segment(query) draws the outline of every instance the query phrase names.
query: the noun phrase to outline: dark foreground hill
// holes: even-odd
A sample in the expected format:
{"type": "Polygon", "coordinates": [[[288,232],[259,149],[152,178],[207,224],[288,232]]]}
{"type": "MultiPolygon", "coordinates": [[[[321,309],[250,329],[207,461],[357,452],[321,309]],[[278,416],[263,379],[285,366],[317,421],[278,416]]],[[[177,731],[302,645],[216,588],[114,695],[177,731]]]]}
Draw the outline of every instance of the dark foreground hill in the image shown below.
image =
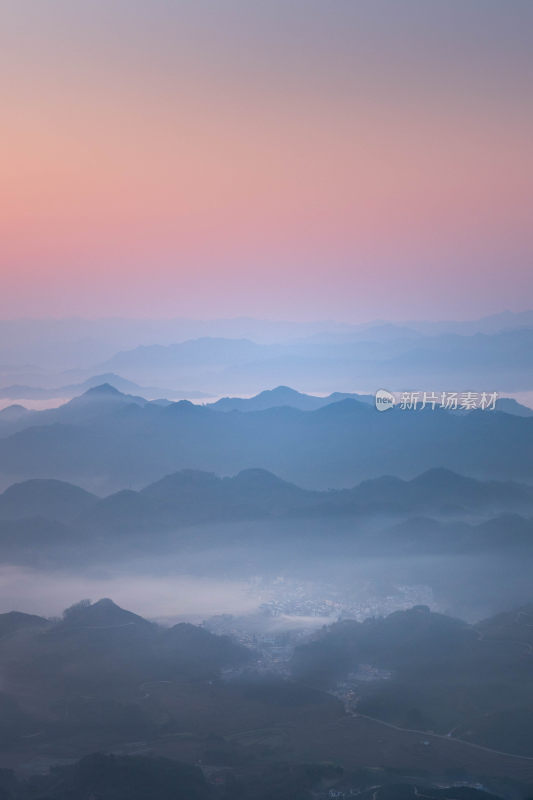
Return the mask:
{"type": "MultiPolygon", "coordinates": [[[[68,800],[91,798],[102,800],[218,800],[274,800],[325,800],[332,797],[345,798],[356,795],[364,800],[416,800],[421,797],[431,800],[499,800],[500,796],[480,786],[472,786],[465,780],[455,785],[448,780],[432,786],[427,775],[402,776],[392,770],[369,768],[353,772],[329,763],[313,763],[301,764],[284,761],[252,766],[190,765],[166,758],[95,753],[71,765],[52,768],[48,774],[35,776],[28,780],[18,780],[12,771],[0,771],[0,795],[11,800],[68,800]]],[[[500,785],[504,791],[518,792],[524,787],[508,782],[500,785]]],[[[489,783],[499,789],[499,783],[489,779],[489,783]]]]}
{"type": "Polygon", "coordinates": [[[362,623],[348,620],[324,629],[312,641],[297,648],[293,660],[293,674],[300,680],[317,687],[340,687],[355,713],[379,719],[396,726],[456,737],[497,750],[518,753],[533,757],[533,648],[528,627],[531,621],[531,606],[473,625],[433,612],[421,605],[405,612],[397,612],[385,618],[369,619],[362,623]],[[369,680],[375,667],[382,671],[369,680]]]}
{"type": "Polygon", "coordinates": [[[0,731],[3,752],[12,753],[2,763],[17,759],[17,753],[38,753],[45,746],[46,752],[83,754],[98,749],[123,746],[134,741],[176,743],[183,751],[209,748],[230,751],[229,739],[234,732],[283,724],[300,726],[328,724],[343,715],[341,704],[331,696],[277,678],[228,684],[220,680],[222,670],[239,668],[253,661],[253,652],[226,637],[214,635],[203,628],[183,623],[166,628],[152,623],[104,599],[97,602],[82,601],[66,611],[61,620],[49,620],[25,614],[0,614],[0,668],[2,676],[0,731]]]}
{"type": "Polygon", "coordinates": [[[62,620],[49,622],[38,617],[21,614],[13,621],[11,617],[5,622],[6,615],[0,615],[0,629],[8,623],[9,632],[0,646],[5,685],[12,680],[17,681],[17,661],[25,661],[25,671],[33,672],[42,689],[46,686],[50,692],[74,692],[83,685],[96,687],[107,681],[109,687],[119,680],[120,692],[128,685],[135,686],[139,681],[166,680],[180,676],[193,677],[212,677],[224,667],[239,665],[247,661],[249,654],[244,648],[228,639],[184,623],[168,628],[162,628],[118,606],[109,599],[103,599],[95,603],[84,601],[66,610],[62,620]]]}
{"type": "Polygon", "coordinates": [[[533,762],[518,755],[505,755],[497,750],[518,754],[528,752],[531,698],[531,669],[523,647],[483,636],[481,628],[418,607],[360,624],[349,620],[328,628],[295,652],[292,679],[258,670],[260,654],[189,624],[164,629],[104,599],[96,603],[80,602],[55,621],[21,614],[0,616],[0,667],[3,678],[0,706],[0,765],[16,767],[26,774],[58,761],[68,762],[98,751],[116,752],[116,758],[94,756],[25,783],[0,770],[0,789],[8,799],[69,800],[94,796],[114,800],[180,797],[186,786],[191,798],[311,798],[310,792],[370,790],[389,798],[388,787],[402,784],[401,797],[421,796],[408,787],[429,787],[429,797],[473,797],[477,795],[432,794],[430,775],[443,787],[457,782],[495,785],[504,778],[533,783],[533,762]],[[366,663],[388,671],[385,676],[367,669],[361,680],[351,673],[366,663]],[[499,729],[498,742],[490,724],[495,715],[509,723],[499,729]],[[317,679],[337,692],[337,698],[316,686],[317,679]],[[156,760],[162,756],[185,762],[188,766],[156,760]],[[355,716],[343,706],[356,700],[355,716]],[[223,679],[224,668],[231,667],[231,679],[223,679]]]}

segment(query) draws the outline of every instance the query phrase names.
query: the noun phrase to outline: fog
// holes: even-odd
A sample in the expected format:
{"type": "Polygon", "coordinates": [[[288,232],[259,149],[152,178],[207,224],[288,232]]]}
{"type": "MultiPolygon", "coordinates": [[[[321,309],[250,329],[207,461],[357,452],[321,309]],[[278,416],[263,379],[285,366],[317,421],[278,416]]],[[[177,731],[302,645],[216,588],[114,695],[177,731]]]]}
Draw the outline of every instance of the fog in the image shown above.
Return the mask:
{"type": "Polygon", "coordinates": [[[84,574],[62,571],[43,571],[3,565],[0,569],[0,603],[2,608],[48,616],[59,616],[66,607],[83,598],[95,600],[104,597],[112,597],[115,602],[124,607],[150,618],[195,619],[217,613],[247,613],[257,609],[262,597],[254,595],[251,585],[243,581],[225,581],[182,574],[173,576],[130,574],[116,574],[99,572],[84,574]]]}
{"type": "Polygon", "coordinates": [[[111,597],[119,605],[147,618],[170,624],[179,621],[201,622],[214,615],[227,614],[247,618],[250,631],[256,627],[258,613],[263,615],[259,624],[264,627],[264,613],[275,620],[276,629],[309,629],[347,617],[361,620],[421,604],[472,622],[528,601],[530,596],[530,573],[527,562],[519,557],[496,557],[488,555],[461,557],[361,557],[309,552],[303,555],[300,545],[271,546],[269,552],[251,547],[211,548],[188,553],[176,552],[150,558],[130,558],[112,566],[101,563],[85,567],[45,568],[4,564],[0,569],[0,608],[54,617],[60,615],[64,609],[83,598],[111,597]]]}

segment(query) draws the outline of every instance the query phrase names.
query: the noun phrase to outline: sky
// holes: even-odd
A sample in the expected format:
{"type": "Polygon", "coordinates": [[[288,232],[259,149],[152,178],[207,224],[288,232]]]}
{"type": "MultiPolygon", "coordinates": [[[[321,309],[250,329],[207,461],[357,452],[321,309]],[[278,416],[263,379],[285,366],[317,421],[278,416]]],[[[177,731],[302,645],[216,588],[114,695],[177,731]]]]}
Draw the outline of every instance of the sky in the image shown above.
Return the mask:
{"type": "Polygon", "coordinates": [[[0,153],[0,317],[85,315],[224,317],[241,315],[274,318],[343,320],[469,318],[508,309],[517,311],[533,306],[532,234],[533,182],[533,3],[526,0],[111,0],[0,0],[0,74],[2,142],[0,153]]]}

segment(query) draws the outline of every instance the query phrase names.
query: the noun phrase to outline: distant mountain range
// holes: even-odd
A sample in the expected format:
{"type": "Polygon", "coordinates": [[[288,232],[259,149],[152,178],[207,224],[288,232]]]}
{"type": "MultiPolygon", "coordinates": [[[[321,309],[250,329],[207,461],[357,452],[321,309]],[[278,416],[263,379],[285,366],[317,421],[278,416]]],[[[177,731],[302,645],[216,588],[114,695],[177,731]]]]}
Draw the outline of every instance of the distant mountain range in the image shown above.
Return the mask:
{"type": "Polygon", "coordinates": [[[236,364],[253,360],[261,356],[271,357],[283,353],[283,347],[279,345],[261,345],[247,339],[233,339],[206,337],[165,346],[160,345],[140,346],[132,350],[120,352],[104,364],[107,368],[122,370],[142,369],[157,370],[174,366],[221,365],[236,364]]]}
{"type": "MultiPolygon", "coordinates": [[[[364,394],[335,392],[322,397],[303,393],[286,386],[279,386],[274,389],[263,391],[251,398],[225,397],[208,405],[216,410],[226,411],[259,411],[271,408],[286,406],[303,410],[316,410],[324,406],[347,399],[353,399],[375,406],[375,394],[364,394]]],[[[503,412],[520,416],[533,416],[533,409],[519,403],[514,398],[501,397],[496,400],[496,409],[503,412]]]]}
{"type": "Polygon", "coordinates": [[[225,412],[232,411],[263,411],[271,408],[287,406],[307,411],[316,410],[326,405],[348,399],[353,399],[374,404],[374,395],[361,395],[353,393],[336,392],[323,397],[305,394],[286,386],[279,386],[274,389],[264,391],[250,398],[225,397],[209,405],[214,409],[225,412]]]}
{"type": "Polygon", "coordinates": [[[9,563],[66,564],[128,557],[135,553],[156,556],[186,548],[189,552],[211,546],[226,548],[236,545],[254,548],[267,536],[270,545],[300,541],[304,530],[308,546],[327,541],[331,552],[367,554],[383,557],[398,554],[419,556],[433,553],[464,554],[499,551],[508,555],[533,548],[533,488],[510,482],[481,482],[441,469],[433,469],[410,481],[389,477],[367,481],[350,490],[308,491],[283,481],[267,471],[246,470],[231,478],[221,478],[209,473],[187,470],[170,475],[138,492],[124,490],[102,499],[71,484],[49,479],[31,480],[10,486],[0,497],[0,556],[9,563]],[[237,525],[223,533],[216,525],[261,520],[269,524],[257,534],[237,525]],[[187,533],[185,541],[179,531],[195,525],[206,529],[187,533]]]}
{"type": "Polygon", "coordinates": [[[91,320],[81,318],[0,320],[0,365],[41,363],[49,366],[96,363],[110,357],[113,353],[142,344],[165,344],[203,337],[246,338],[262,343],[278,342],[331,335],[374,338],[389,331],[388,335],[398,336],[403,330],[413,335],[496,333],[500,331],[533,326],[533,310],[520,312],[505,312],[467,321],[419,321],[389,322],[381,320],[357,324],[353,324],[329,320],[310,322],[275,321],[242,317],[230,319],[198,320],[184,318],[164,319],[144,319],[104,318],[91,320]]]}
{"type": "Polygon", "coordinates": [[[40,517],[59,522],[70,522],[79,518],[105,523],[116,522],[124,515],[123,524],[178,525],[202,522],[289,516],[350,514],[355,515],[431,513],[450,517],[467,514],[484,515],[512,511],[533,512],[533,487],[513,482],[483,481],[465,477],[441,468],[434,468],[409,481],[389,476],[365,481],[352,489],[320,491],[309,491],[282,480],[262,469],[248,469],[233,477],[222,478],[207,472],[184,470],[165,477],[139,491],[123,491],[101,498],[69,483],[53,479],[33,479],[12,485],[0,495],[0,519],[7,520],[40,517]]]}
{"type": "Polygon", "coordinates": [[[240,391],[260,386],[294,383],[306,389],[320,391],[333,385],[340,386],[372,387],[386,386],[393,390],[423,389],[442,390],[479,390],[508,392],[533,390],[533,327],[518,327],[488,332],[457,333],[451,330],[423,335],[418,331],[389,325],[364,328],[349,332],[322,334],[303,339],[271,343],[259,343],[251,340],[208,337],[164,345],[141,346],[120,352],[98,366],[102,370],[123,372],[137,380],[195,386],[201,390],[219,394],[231,387],[240,391]]]}
{"type": "Polygon", "coordinates": [[[296,385],[303,391],[325,394],[334,386],[344,392],[368,392],[382,386],[395,390],[481,390],[508,393],[533,390],[533,312],[505,313],[471,322],[378,322],[360,325],[333,323],[271,323],[246,319],[205,322],[178,320],[144,322],[121,320],[0,321],[0,397],[17,401],[24,399],[42,402],[55,397],[70,397],[99,382],[109,381],[124,392],[150,397],[190,398],[213,397],[233,393],[249,395],[265,386],[296,385]]]}
{"type": "Polygon", "coordinates": [[[123,393],[142,395],[144,399],[151,400],[167,397],[174,399],[200,399],[210,397],[205,393],[193,391],[181,391],[150,386],[141,386],[114,373],[104,373],[95,375],[79,383],[74,383],[48,388],[17,384],[0,387],[0,399],[12,399],[43,400],[59,398],[72,398],[86,391],[107,383],[123,393]]]}
{"type": "Polygon", "coordinates": [[[476,411],[459,415],[440,410],[408,412],[396,408],[381,415],[366,402],[350,398],[308,411],[284,405],[246,413],[218,413],[214,407],[194,405],[186,401],[160,405],[135,396],[125,396],[107,384],[93,389],[57,409],[27,414],[10,410],[7,421],[0,416],[0,477],[4,485],[27,478],[48,477],[72,481],[88,490],[104,493],[122,488],[139,487],[185,467],[231,475],[244,469],[260,467],[307,488],[349,487],[364,479],[388,474],[407,479],[437,465],[473,477],[502,480],[515,479],[527,482],[533,480],[533,418],[498,412],[476,411]]]}
{"type": "MultiPolygon", "coordinates": [[[[320,396],[303,393],[287,386],[279,386],[270,390],[265,390],[252,397],[224,397],[206,405],[218,411],[257,411],[286,406],[303,410],[316,410],[326,405],[351,398],[374,406],[376,395],[341,392],[335,392],[324,396],[320,396]]],[[[78,396],[78,390],[90,391],[94,389],[97,394],[104,394],[106,390],[111,396],[113,388],[124,395],[126,400],[141,405],[152,402],[162,406],[170,405],[172,401],[162,397],[163,390],[147,387],[142,387],[115,374],[106,374],[89,379],[82,384],[62,387],[57,390],[46,390],[36,389],[35,397],[58,397],[72,394],[78,396]],[[157,400],[150,399],[152,395],[157,395],[157,400]]],[[[8,431],[10,423],[14,430],[54,418],[54,414],[38,416],[18,403],[0,410],[0,433],[8,431]]],[[[519,416],[533,416],[533,409],[519,403],[514,398],[500,397],[496,402],[496,409],[519,416]]],[[[18,391],[29,390],[27,397],[33,397],[31,387],[12,387],[18,397],[18,391]]],[[[188,397],[199,399],[202,393],[192,393],[188,397]]],[[[169,396],[175,397],[177,393],[169,391],[169,396]]]]}

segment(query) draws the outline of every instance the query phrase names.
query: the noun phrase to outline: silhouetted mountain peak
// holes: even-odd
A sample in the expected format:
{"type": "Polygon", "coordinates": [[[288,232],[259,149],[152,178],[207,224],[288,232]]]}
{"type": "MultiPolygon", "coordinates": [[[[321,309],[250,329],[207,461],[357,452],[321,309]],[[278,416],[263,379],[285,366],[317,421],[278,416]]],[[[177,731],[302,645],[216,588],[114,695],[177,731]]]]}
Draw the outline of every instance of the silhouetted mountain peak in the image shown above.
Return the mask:
{"type": "Polygon", "coordinates": [[[479,482],[474,479],[460,475],[452,470],[442,467],[434,467],[422,473],[413,479],[411,483],[418,486],[429,487],[447,488],[451,486],[475,485],[479,482]]]}
{"type": "Polygon", "coordinates": [[[263,468],[248,468],[238,473],[232,480],[243,486],[250,487],[259,487],[263,486],[267,488],[275,487],[290,487],[298,490],[294,485],[287,482],[277,476],[273,473],[263,468]]]}
{"type": "Polygon", "coordinates": [[[266,410],[278,407],[287,406],[304,411],[313,411],[333,403],[337,403],[345,399],[351,399],[360,400],[367,403],[374,398],[367,395],[359,395],[337,392],[325,397],[303,393],[286,385],[280,385],[272,389],[265,390],[250,398],[236,397],[225,397],[209,405],[215,410],[224,411],[253,411],[266,410]]]}
{"type": "Polygon", "coordinates": [[[86,391],[83,396],[90,398],[91,397],[99,397],[106,396],[125,397],[125,395],[109,383],[107,382],[91,388],[86,391]]]}
{"type": "Polygon", "coordinates": [[[29,628],[42,627],[48,624],[48,621],[43,617],[16,611],[0,614],[0,637],[7,636],[23,629],[29,628]]]}
{"type": "Polygon", "coordinates": [[[496,410],[506,413],[524,417],[529,417],[533,416],[533,409],[518,402],[513,398],[501,397],[496,402],[496,410]]]}
{"type": "Polygon", "coordinates": [[[200,489],[212,486],[221,482],[221,479],[213,473],[199,470],[189,469],[184,469],[171,474],[152,484],[144,488],[140,493],[152,498],[161,497],[167,497],[174,492],[185,489],[200,489]]]}
{"type": "Polygon", "coordinates": [[[85,411],[94,407],[98,411],[102,408],[106,409],[108,407],[114,408],[123,405],[134,404],[140,406],[146,405],[148,401],[142,397],[123,393],[109,383],[104,383],[90,388],[82,394],[75,397],[57,410],[60,411],[64,409],[68,410],[85,411]]]}
{"type": "Polygon", "coordinates": [[[285,397],[290,398],[301,396],[303,396],[300,392],[288,386],[284,385],[280,385],[270,390],[265,390],[256,397],[266,397],[268,396],[277,398],[281,398],[285,397]]]}
{"type": "Polygon", "coordinates": [[[13,484],[6,489],[2,495],[4,498],[19,497],[27,500],[30,496],[41,495],[46,495],[48,498],[52,494],[58,497],[68,496],[73,493],[90,496],[90,493],[70,483],[56,479],[50,478],[35,478],[13,484]]]}
{"type": "Polygon", "coordinates": [[[59,408],[73,409],[78,407],[85,408],[95,405],[100,406],[103,404],[116,403],[120,401],[126,401],[127,396],[108,383],[104,383],[91,388],[71,400],[59,408]]]}
{"type": "Polygon", "coordinates": [[[87,387],[87,389],[103,389],[107,390],[108,385],[120,392],[122,391],[117,384],[120,384],[127,391],[141,389],[136,383],[123,378],[115,372],[108,372],[90,377],[80,385],[87,387]]]}
{"type": "Polygon", "coordinates": [[[225,636],[218,636],[204,628],[183,622],[175,625],[165,631],[164,638],[167,644],[180,654],[181,658],[196,666],[197,671],[203,671],[208,664],[215,670],[226,665],[247,662],[250,658],[250,652],[247,648],[225,636]]]}
{"type": "Polygon", "coordinates": [[[93,603],[86,601],[82,601],[65,610],[62,625],[68,627],[109,628],[136,625],[152,627],[151,623],[139,616],[120,607],[109,598],[103,598],[93,603]]]}
{"type": "Polygon", "coordinates": [[[18,519],[31,516],[42,516],[51,520],[64,521],[69,521],[92,506],[97,500],[96,496],[70,483],[54,479],[36,478],[13,484],[6,489],[0,497],[0,519],[18,519]]]}
{"type": "Polygon", "coordinates": [[[20,404],[13,404],[8,406],[0,411],[0,418],[5,421],[10,422],[15,421],[28,414],[31,413],[27,408],[20,404]]]}
{"type": "Polygon", "coordinates": [[[368,403],[357,400],[353,398],[346,398],[336,402],[330,403],[316,410],[314,413],[317,417],[323,418],[328,417],[332,418],[341,417],[352,414],[367,414],[374,411],[368,403]]]}
{"type": "Polygon", "coordinates": [[[165,413],[170,414],[202,414],[209,410],[204,406],[198,405],[188,400],[181,400],[169,403],[164,409],[165,413]]]}

